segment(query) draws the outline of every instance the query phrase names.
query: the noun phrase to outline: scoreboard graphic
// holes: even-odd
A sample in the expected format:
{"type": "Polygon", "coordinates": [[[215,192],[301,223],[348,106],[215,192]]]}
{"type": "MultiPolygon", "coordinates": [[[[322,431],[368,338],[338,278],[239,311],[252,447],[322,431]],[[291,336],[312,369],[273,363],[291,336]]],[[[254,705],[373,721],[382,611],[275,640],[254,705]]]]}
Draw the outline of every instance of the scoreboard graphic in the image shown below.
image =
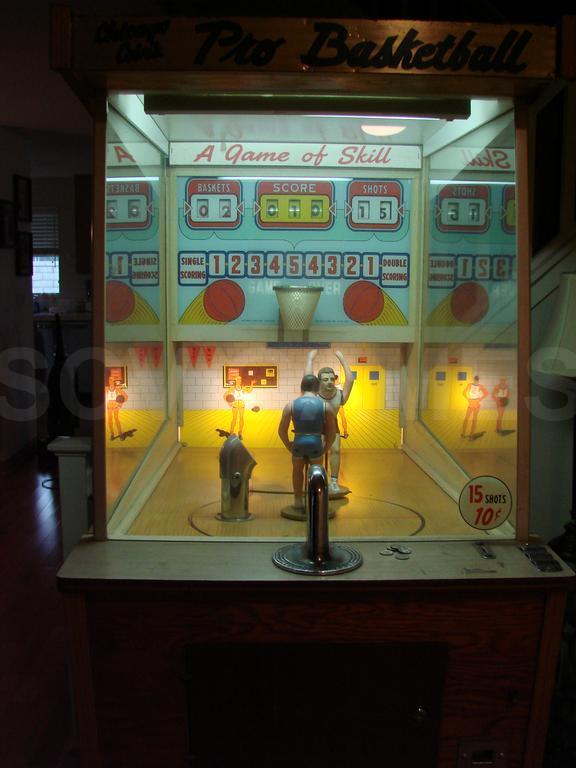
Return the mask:
{"type": "Polygon", "coordinates": [[[315,316],[315,322],[321,324],[372,324],[405,326],[409,323],[411,240],[409,225],[412,180],[371,180],[289,178],[243,179],[215,178],[193,178],[181,176],[176,179],[179,217],[177,264],[178,298],[178,322],[182,325],[229,323],[275,325],[278,320],[278,306],[273,290],[274,285],[302,283],[321,286],[323,290],[315,316]]]}
{"type": "Polygon", "coordinates": [[[240,226],[242,209],[241,186],[239,181],[206,179],[190,179],[186,186],[186,193],[184,204],[187,224],[190,228],[221,229],[234,229],[240,226]]]}
{"type": "Polygon", "coordinates": [[[150,183],[138,181],[124,181],[120,180],[107,183],[106,212],[106,224],[107,230],[145,230],[150,228],[152,220],[152,191],[150,183]]]}
{"type": "Polygon", "coordinates": [[[433,185],[431,197],[431,223],[427,269],[427,325],[432,326],[457,327],[472,326],[481,323],[491,326],[512,326],[516,317],[516,297],[515,189],[514,184],[463,182],[459,184],[433,185]]]}
{"type": "Polygon", "coordinates": [[[488,186],[479,184],[450,184],[445,186],[439,191],[436,212],[437,227],[440,232],[457,232],[467,234],[486,232],[490,225],[490,194],[488,186]]]}
{"type": "Polygon", "coordinates": [[[349,218],[349,226],[353,229],[383,231],[396,231],[402,226],[403,208],[403,187],[398,181],[372,181],[354,181],[349,184],[347,201],[349,218]]]}
{"type": "Polygon", "coordinates": [[[161,277],[160,248],[158,228],[158,203],[159,195],[158,182],[119,178],[106,183],[106,321],[111,326],[134,325],[148,326],[160,324],[160,289],[161,277]]]}

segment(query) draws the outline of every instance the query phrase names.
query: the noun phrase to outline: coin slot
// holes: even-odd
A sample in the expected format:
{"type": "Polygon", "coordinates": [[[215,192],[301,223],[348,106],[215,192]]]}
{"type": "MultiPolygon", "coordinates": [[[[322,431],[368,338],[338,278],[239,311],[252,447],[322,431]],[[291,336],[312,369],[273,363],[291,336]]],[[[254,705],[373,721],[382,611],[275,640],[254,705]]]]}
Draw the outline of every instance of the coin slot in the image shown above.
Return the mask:
{"type": "Polygon", "coordinates": [[[470,763],[471,766],[492,766],[496,765],[496,756],[494,750],[488,749],[479,750],[472,753],[470,763]]]}

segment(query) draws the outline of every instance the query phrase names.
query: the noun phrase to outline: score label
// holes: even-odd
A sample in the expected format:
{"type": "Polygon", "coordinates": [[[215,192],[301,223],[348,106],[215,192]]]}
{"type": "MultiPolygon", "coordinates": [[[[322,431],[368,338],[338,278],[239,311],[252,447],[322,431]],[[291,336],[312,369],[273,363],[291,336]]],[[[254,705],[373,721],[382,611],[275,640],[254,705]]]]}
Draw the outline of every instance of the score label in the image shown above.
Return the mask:
{"type": "Polygon", "coordinates": [[[490,225],[489,188],[485,185],[463,184],[452,184],[444,186],[439,192],[437,198],[436,219],[438,230],[443,232],[482,233],[487,231],[490,225]]]}
{"type": "Polygon", "coordinates": [[[189,179],[186,185],[184,208],[186,222],[190,228],[231,229],[237,228],[241,222],[242,205],[241,200],[241,185],[239,181],[214,179],[189,179]]]}
{"type": "MultiPolygon", "coordinates": [[[[178,285],[185,286],[206,285],[208,281],[207,260],[207,254],[204,252],[180,252],[178,255],[178,285]]],[[[210,263],[213,264],[221,254],[211,254],[212,258],[210,263]]]]}
{"type": "Polygon", "coordinates": [[[360,230],[365,229],[395,231],[401,227],[404,213],[403,206],[403,191],[402,186],[399,182],[391,180],[373,181],[356,181],[351,182],[348,187],[347,208],[348,224],[351,229],[360,230]]]}
{"type": "Polygon", "coordinates": [[[479,476],[469,481],[463,488],[459,498],[459,510],[462,517],[471,527],[481,530],[488,530],[496,528],[503,524],[508,518],[512,509],[512,495],[506,484],[498,478],[491,476],[479,476]]]}
{"type": "Polygon", "coordinates": [[[256,187],[256,198],[254,209],[257,225],[264,229],[327,229],[332,226],[334,218],[334,187],[332,182],[309,180],[286,179],[282,180],[259,181],[256,187]]]}
{"type": "Polygon", "coordinates": [[[116,182],[107,182],[106,187],[106,230],[141,230],[146,229],[150,226],[152,219],[152,194],[151,185],[147,182],[133,182],[120,181],[116,182]]]}

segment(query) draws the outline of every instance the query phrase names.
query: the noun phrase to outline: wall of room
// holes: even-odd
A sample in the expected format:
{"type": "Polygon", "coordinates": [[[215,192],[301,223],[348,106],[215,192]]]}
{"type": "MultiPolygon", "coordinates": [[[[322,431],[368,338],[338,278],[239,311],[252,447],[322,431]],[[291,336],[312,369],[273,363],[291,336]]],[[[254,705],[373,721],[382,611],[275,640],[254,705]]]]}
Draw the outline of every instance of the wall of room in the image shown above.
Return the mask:
{"type": "MultiPolygon", "coordinates": [[[[0,293],[1,320],[0,325],[0,461],[7,460],[34,443],[36,431],[35,387],[32,368],[34,343],[33,336],[31,277],[15,275],[15,258],[14,247],[0,249],[1,266],[0,293]]],[[[13,130],[0,128],[0,200],[13,201],[13,174],[29,177],[30,173],[28,143],[23,137],[13,130]]]]}

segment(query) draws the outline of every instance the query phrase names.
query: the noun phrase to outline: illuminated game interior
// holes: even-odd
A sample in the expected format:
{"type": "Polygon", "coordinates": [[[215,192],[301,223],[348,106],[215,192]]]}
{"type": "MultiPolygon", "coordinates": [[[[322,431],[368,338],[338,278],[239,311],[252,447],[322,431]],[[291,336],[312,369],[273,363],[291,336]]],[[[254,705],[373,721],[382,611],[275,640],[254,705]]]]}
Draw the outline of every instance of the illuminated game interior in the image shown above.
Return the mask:
{"type": "Polygon", "coordinates": [[[420,537],[443,538],[514,537],[516,488],[516,408],[517,328],[514,115],[508,99],[471,101],[469,117],[448,119],[444,116],[313,116],[290,114],[178,114],[165,105],[158,113],[143,97],[119,95],[110,100],[107,137],[106,390],[106,466],[109,528],[111,537],[278,538],[305,536],[305,523],[280,514],[292,502],[291,457],[276,434],[283,405],[297,397],[310,350],[317,349],[314,367],[332,366],[342,387],[346,374],[334,352],[341,351],[354,379],[351,395],[339,416],[341,459],[339,480],[351,493],[330,502],[332,538],[420,537]],[[219,454],[227,434],[237,433],[256,462],[250,482],[249,519],[235,522],[220,519],[219,454]],[[459,498],[473,477],[492,477],[510,493],[511,508],[480,511],[477,528],[461,514],[459,498]],[[280,315],[276,286],[315,286],[323,289],[307,328],[292,328],[280,315]],[[240,380],[243,408],[227,397],[240,380]]]}

